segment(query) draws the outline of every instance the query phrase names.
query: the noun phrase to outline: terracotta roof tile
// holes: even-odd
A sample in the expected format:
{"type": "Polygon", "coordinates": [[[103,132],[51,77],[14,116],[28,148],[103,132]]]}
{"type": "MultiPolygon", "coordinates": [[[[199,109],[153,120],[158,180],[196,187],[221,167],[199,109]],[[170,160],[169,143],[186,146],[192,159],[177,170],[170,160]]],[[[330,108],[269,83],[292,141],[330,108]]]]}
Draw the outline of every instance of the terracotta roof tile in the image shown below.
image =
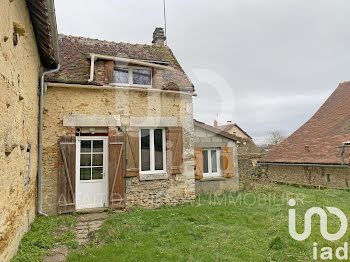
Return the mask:
{"type": "Polygon", "coordinates": [[[234,135],[221,130],[220,129],[206,124],[202,122],[198,121],[194,119],[194,125],[198,127],[200,127],[209,131],[227,138],[234,141],[242,141],[242,139],[241,138],[234,135]]]}
{"type": "Polygon", "coordinates": [[[163,86],[164,89],[171,89],[193,91],[193,85],[183,70],[169,47],[162,47],[151,45],[147,45],[111,42],[101,40],[79,37],[63,35],[60,34],[58,38],[61,61],[61,69],[59,72],[48,77],[46,81],[83,84],[97,84],[88,82],[90,71],[90,65],[89,54],[93,53],[101,55],[115,56],[141,60],[168,62],[168,64],[176,70],[162,70],[163,86]]]}
{"type": "MultiPolygon", "coordinates": [[[[345,142],[350,140],[350,82],[345,82],[340,84],[334,92],[313,116],[312,118],[279,145],[265,155],[259,162],[297,163],[328,164],[341,164],[341,160],[340,156],[341,150],[339,147],[345,142]]],[[[350,148],[346,148],[344,156],[346,165],[350,163],[350,148]]]]}

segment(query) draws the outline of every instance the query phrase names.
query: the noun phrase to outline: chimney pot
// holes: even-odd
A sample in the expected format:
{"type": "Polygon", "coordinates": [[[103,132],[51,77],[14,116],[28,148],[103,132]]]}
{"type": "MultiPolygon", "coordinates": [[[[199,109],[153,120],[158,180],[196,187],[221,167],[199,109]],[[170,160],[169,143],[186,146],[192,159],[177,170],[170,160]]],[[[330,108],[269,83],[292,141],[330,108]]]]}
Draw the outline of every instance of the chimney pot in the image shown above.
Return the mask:
{"type": "Polygon", "coordinates": [[[214,127],[217,127],[218,125],[218,124],[217,120],[214,120],[214,127]]]}
{"type": "Polygon", "coordinates": [[[164,46],[165,44],[165,42],[166,38],[164,33],[164,29],[160,27],[158,27],[154,30],[153,35],[153,42],[152,40],[153,45],[158,46],[164,46]]]}

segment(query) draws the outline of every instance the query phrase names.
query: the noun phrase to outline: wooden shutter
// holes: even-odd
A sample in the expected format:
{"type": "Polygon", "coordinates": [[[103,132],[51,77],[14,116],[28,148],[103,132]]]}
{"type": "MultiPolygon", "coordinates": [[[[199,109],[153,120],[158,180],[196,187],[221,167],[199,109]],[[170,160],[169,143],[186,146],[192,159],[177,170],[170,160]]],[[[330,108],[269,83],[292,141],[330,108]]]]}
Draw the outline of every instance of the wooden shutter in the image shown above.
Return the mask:
{"type": "Polygon", "coordinates": [[[116,136],[109,136],[109,208],[123,208],[125,204],[125,182],[124,178],[125,164],[124,166],[125,158],[125,154],[124,135],[122,132],[118,132],[116,136]]]}
{"type": "Polygon", "coordinates": [[[223,176],[226,177],[233,177],[234,175],[234,162],[233,147],[222,147],[222,164],[223,176]]]}
{"type": "Polygon", "coordinates": [[[195,148],[194,150],[195,168],[195,179],[202,179],[203,177],[203,164],[202,149],[200,148],[195,148]]]}
{"type": "Polygon", "coordinates": [[[129,177],[138,176],[139,174],[139,129],[135,128],[128,128],[126,132],[126,176],[129,177]]]}
{"type": "Polygon", "coordinates": [[[114,72],[114,61],[106,61],[105,64],[105,79],[107,84],[112,83],[114,79],[113,80],[114,72]]]}
{"type": "Polygon", "coordinates": [[[73,212],[75,211],[75,184],[76,162],[76,136],[64,136],[59,138],[59,187],[58,212],[59,214],[73,212]]]}
{"type": "Polygon", "coordinates": [[[167,150],[167,170],[169,174],[178,174],[183,172],[183,142],[182,127],[168,127],[166,136],[167,140],[166,146],[167,150]]]}

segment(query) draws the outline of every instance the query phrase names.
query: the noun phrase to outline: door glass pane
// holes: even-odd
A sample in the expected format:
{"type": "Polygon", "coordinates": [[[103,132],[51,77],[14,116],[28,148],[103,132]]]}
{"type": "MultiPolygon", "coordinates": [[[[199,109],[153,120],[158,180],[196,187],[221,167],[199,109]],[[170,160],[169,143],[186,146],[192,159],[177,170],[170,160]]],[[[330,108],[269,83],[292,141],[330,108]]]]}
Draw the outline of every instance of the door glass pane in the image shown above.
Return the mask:
{"type": "Polygon", "coordinates": [[[148,129],[141,129],[141,170],[144,171],[149,171],[150,169],[150,130],[148,129]]]}
{"type": "Polygon", "coordinates": [[[133,74],[133,84],[144,85],[151,85],[151,70],[145,69],[134,69],[132,70],[133,74]]]}
{"type": "Polygon", "coordinates": [[[81,151],[82,153],[87,152],[91,152],[91,141],[88,141],[85,140],[81,141],[81,151]]]}
{"type": "Polygon", "coordinates": [[[163,133],[162,129],[155,129],[154,132],[154,138],[155,156],[155,170],[163,170],[163,133]]]}
{"type": "Polygon", "coordinates": [[[80,157],[80,166],[91,166],[91,154],[81,154],[80,157]]]}
{"type": "Polygon", "coordinates": [[[91,178],[91,168],[80,168],[80,180],[90,180],[91,178]]]}
{"type": "Polygon", "coordinates": [[[103,154],[93,154],[93,161],[92,166],[103,166],[103,154]]]}
{"type": "Polygon", "coordinates": [[[208,173],[208,152],[207,150],[203,150],[202,152],[203,160],[203,173],[208,173]]]}
{"type": "Polygon", "coordinates": [[[92,179],[102,179],[103,177],[103,168],[101,167],[97,167],[99,168],[94,167],[93,169],[92,167],[92,179]]]}
{"type": "Polygon", "coordinates": [[[94,140],[93,143],[93,152],[103,152],[103,140],[94,140]]]}
{"type": "Polygon", "coordinates": [[[128,68],[116,68],[114,71],[114,81],[115,83],[119,83],[128,84],[129,82],[129,77],[128,68]]]}
{"type": "Polygon", "coordinates": [[[216,150],[211,150],[211,158],[212,172],[215,173],[217,172],[217,157],[216,150]]]}

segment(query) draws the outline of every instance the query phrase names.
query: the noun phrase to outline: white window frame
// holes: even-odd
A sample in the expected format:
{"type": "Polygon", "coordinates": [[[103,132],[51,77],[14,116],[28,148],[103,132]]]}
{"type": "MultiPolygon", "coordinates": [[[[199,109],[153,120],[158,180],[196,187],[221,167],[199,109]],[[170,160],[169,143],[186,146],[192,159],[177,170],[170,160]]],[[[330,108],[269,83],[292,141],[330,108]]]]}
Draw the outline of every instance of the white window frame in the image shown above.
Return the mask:
{"type": "MultiPolygon", "coordinates": [[[[222,150],[219,148],[203,148],[201,152],[206,151],[208,152],[208,173],[204,173],[204,167],[203,170],[203,177],[206,178],[218,177],[222,177],[223,175],[221,168],[221,156],[222,150]],[[214,150],[216,150],[217,171],[218,172],[212,172],[211,152],[211,151],[214,150]]],[[[203,166],[204,164],[204,158],[203,160],[203,166]]]]}
{"type": "MultiPolygon", "coordinates": [[[[76,181],[78,181],[81,183],[97,183],[102,181],[106,179],[106,174],[108,174],[108,137],[106,136],[77,136],[76,141],[76,173],[77,173],[76,177],[76,181]],[[103,169],[103,175],[101,179],[80,180],[80,168],[85,166],[81,166],[80,161],[80,155],[83,154],[90,154],[88,153],[81,153],[81,141],[94,141],[96,140],[103,140],[103,165],[101,166],[92,166],[92,158],[91,160],[91,164],[90,168],[97,167],[102,167],[103,169]]],[[[91,158],[93,154],[91,151],[91,158]]],[[[101,153],[96,153],[99,154],[101,153]]]]}
{"type": "Polygon", "coordinates": [[[139,131],[139,166],[140,174],[162,174],[166,173],[166,161],[167,163],[166,154],[166,135],[165,128],[157,127],[156,128],[152,127],[141,127],[139,131]],[[149,129],[150,131],[150,170],[146,171],[142,171],[141,164],[142,166],[141,151],[141,130],[143,129],[149,129]],[[156,129],[160,129],[162,130],[162,134],[163,156],[163,170],[155,170],[155,158],[154,137],[154,130],[156,129]]]}
{"type": "MultiPolygon", "coordinates": [[[[128,69],[128,83],[117,83],[115,82],[111,83],[112,85],[123,86],[142,87],[145,88],[149,88],[153,86],[152,68],[148,67],[133,66],[129,66],[115,65],[114,68],[121,68],[128,69]],[[133,84],[133,74],[132,70],[135,69],[150,70],[151,72],[151,84],[149,85],[145,85],[133,84]]],[[[113,80],[114,78],[114,69],[113,71],[113,80]]]]}

